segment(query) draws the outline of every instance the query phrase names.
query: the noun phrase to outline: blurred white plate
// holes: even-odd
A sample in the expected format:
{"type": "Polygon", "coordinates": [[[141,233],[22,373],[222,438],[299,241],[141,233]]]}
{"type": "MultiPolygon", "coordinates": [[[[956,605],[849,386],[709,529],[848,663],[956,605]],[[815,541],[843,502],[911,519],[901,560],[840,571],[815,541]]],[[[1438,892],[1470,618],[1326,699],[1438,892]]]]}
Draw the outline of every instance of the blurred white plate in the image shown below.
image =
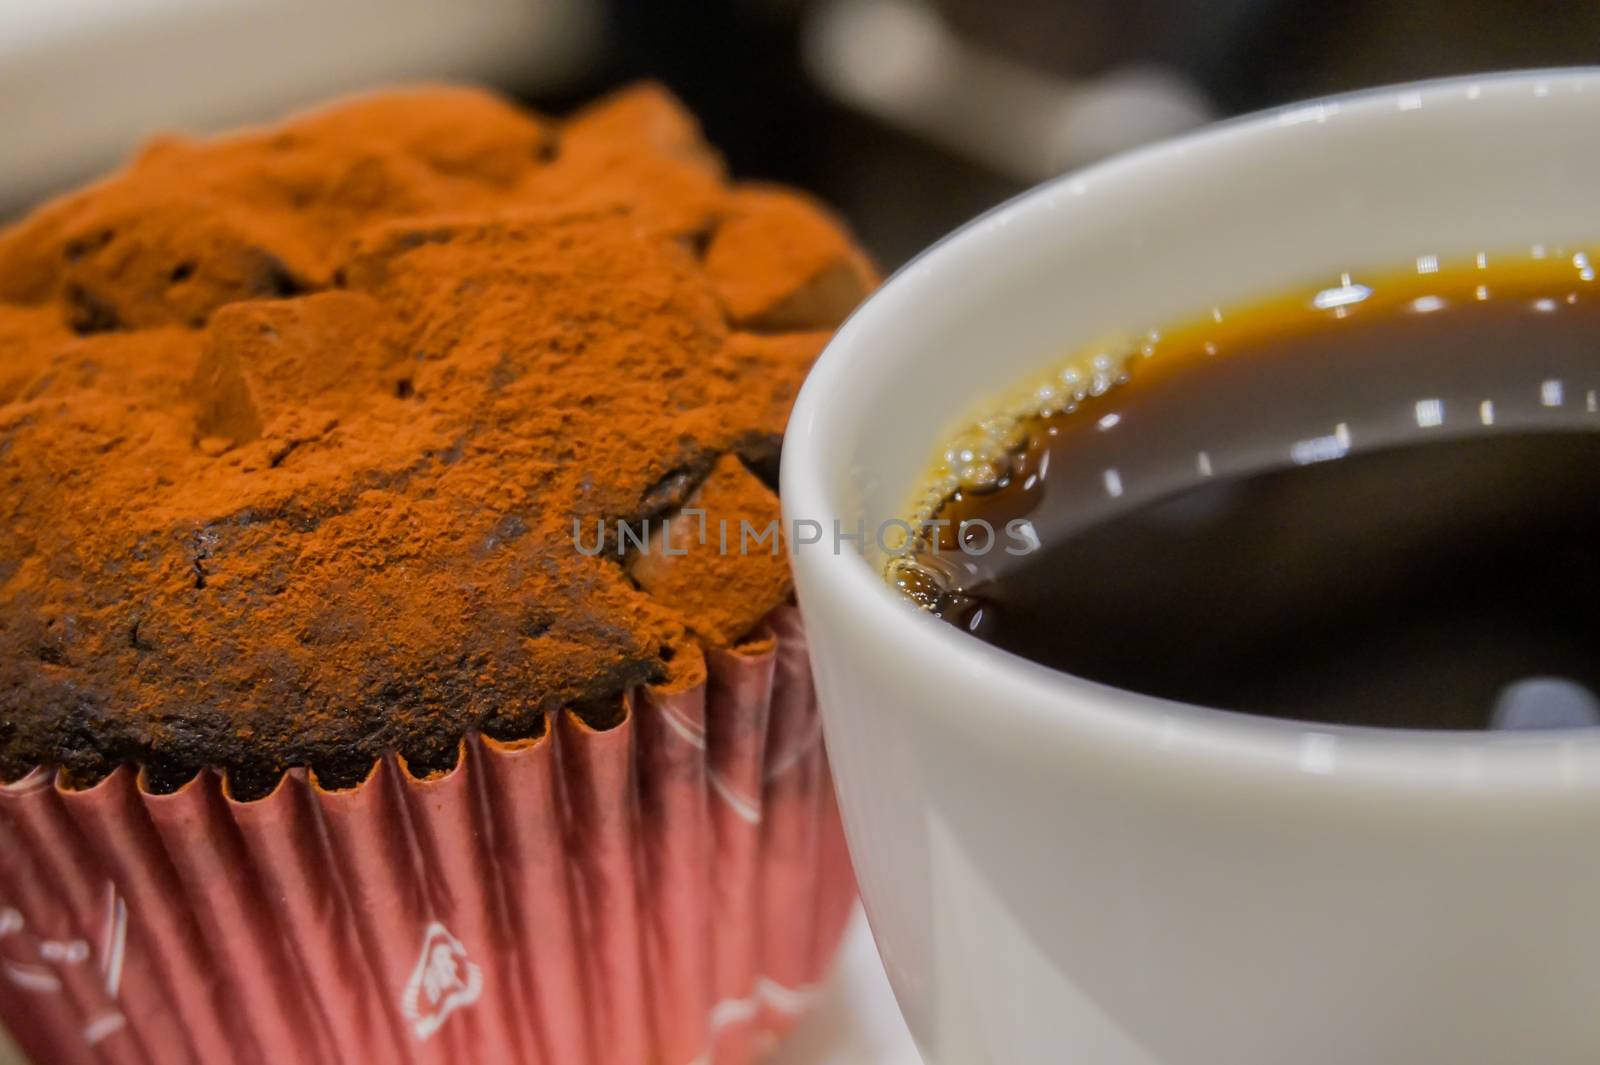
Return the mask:
{"type": "Polygon", "coordinates": [[[816,1012],[809,1016],[767,1065],[921,1065],[921,1061],[896,1004],[864,917],[858,913],[847,935],[837,967],[816,1012]]]}
{"type": "Polygon", "coordinates": [[[602,8],[586,0],[308,0],[0,0],[0,212],[16,209],[43,194],[108,168],[154,131],[207,130],[259,119],[331,96],[397,80],[470,79],[521,87],[548,86],[581,70],[596,46],[602,8]]]}

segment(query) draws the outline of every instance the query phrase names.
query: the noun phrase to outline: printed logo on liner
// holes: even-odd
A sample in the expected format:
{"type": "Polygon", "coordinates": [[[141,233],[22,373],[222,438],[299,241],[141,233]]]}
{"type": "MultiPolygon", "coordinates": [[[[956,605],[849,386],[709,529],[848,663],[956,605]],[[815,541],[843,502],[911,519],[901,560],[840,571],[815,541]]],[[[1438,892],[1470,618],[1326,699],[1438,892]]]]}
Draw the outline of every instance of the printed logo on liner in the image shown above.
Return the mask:
{"type": "Polygon", "coordinates": [[[420,957],[403,993],[402,1010],[419,1040],[426,1040],[439,1029],[453,1012],[476,1002],[481,995],[483,979],[480,968],[470,960],[464,947],[440,922],[434,921],[426,930],[420,957]]]}
{"type": "Polygon", "coordinates": [[[86,1043],[92,1046],[126,1026],[126,1018],[117,1006],[125,958],[128,918],[127,907],[113,883],[107,881],[105,917],[98,947],[81,938],[68,939],[42,938],[29,930],[27,918],[18,908],[0,905],[0,971],[15,989],[54,996],[66,993],[63,978],[69,968],[96,964],[105,996],[93,995],[89,1002],[74,1002],[72,1009],[83,1009],[88,1015],[80,1031],[86,1043]]]}

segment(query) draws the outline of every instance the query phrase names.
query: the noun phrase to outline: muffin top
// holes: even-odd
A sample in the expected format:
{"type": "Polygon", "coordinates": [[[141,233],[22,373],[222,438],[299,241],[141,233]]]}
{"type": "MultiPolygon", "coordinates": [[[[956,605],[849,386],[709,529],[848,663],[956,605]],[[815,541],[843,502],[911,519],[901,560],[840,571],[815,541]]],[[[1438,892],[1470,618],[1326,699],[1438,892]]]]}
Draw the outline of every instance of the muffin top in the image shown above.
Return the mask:
{"type": "Polygon", "coordinates": [[[609,704],[634,685],[695,680],[703,648],[735,642],[791,594],[782,552],[715,550],[716,521],[762,529],[778,516],[772,476],[785,418],[803,375],[832,329],[872,284],[871,268],[828,214],[793,192],[730,183],[693,122],[663,91],[644,85],[554,123],[475,90],[427,89],[369,97],[266,129],[203,142],[172,138],[151,143],[122,174],[44,207],[0,235],[0,774],[51,764],[88,779],[130,761],[173,783],[206,765],[230,769],[237,789],[269,786],[287,765],[309,765],[332,787],[361,779],[377,756],[397,750],[418,766],[448,765],[464,732],[533,735],[551,708],[609,704]],[[691,505],[713,521],[712,549],[640,551],[616,524],[663,518],[691,505]]]}

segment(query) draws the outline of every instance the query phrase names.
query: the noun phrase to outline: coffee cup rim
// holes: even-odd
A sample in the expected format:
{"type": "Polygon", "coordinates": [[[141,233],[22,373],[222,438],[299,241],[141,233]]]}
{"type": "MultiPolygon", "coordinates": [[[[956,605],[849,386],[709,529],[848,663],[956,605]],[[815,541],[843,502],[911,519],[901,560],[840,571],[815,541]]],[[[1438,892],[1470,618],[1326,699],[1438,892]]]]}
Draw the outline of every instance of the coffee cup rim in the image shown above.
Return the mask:
{"type": "MultiPolygon", "coordinates": [[[[1008,728],[1047,742],[1070,730],[1092,729],[1109,738],[1261,767],[1268,764],[1307,774],[1398,783],[1512,786],[1600,786],[1600,727],[1520,733],[1463,732],[1332,724],[1273,718],[1156,697],[1110,686],[1033,662],[972,637],[919,610],[888,585],[879,569],[855,551],[792,550],[802,608],[811,623],[825,625],[846,611],[858,631],[892,632],[899,666],[953,677],[982,677],[994,695],[980,710],[931,705],[926,712],[970,715],[973,734],[1008,728]],[[1561,760],[1566,772],[1551,774],[1551,759],[1561,760]]],[[[871,342],[892,315],[904,313],[930,279],[955,268],[976,249],[1004,241],[1054,201],[1114,182],[1130,170],[1177,165],[1195,147],[1262,136],[1306,119],[1347,123],[1389,110],[1419,93],[1464,105],[1477,98],[1524,96],[1531,102],[1550,89],[1600,93],[1600,66],[1510,71],[1426,80],[1338,94],[1244,115],[1117,155],[1030,188],[958,227],[899,268],[838,328],[797,396],[784,444],[780,488],[786,529],[800,520],[817,521],[825,528],[842,517],[839,477],[830,475],[821,457],[835,426],[832,398],[850,387],[852,367],[871,355],[871,342]]]]}

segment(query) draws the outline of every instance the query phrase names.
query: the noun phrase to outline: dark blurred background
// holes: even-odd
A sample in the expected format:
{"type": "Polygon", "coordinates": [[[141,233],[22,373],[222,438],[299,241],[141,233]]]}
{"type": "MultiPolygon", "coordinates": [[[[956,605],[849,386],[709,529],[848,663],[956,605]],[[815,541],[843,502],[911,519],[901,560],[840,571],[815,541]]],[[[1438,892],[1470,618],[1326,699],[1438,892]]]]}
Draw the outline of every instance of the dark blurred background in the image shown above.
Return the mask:
{"type": "Polygon", "coordinates": [[[325,95],[391,81],[441,77],[487,81],[540,108],[560,111],[633,77],[659,78],[687,101],[741,176],[785,181],[812,190],[838,207],[885,266],[894,267],[954,225],[1034,182],[1115,151],[1220,117],[1325,93],[1424,77],[1600,61],[1600,4],[1535,0],[1345,0],[708,0],[698,3],[566,0],[141,0],[0,0],[0,214],[13,214],[38,197],[108,165],[149,132],[170,127],[207,129],[263,117],[325,95]]]}

